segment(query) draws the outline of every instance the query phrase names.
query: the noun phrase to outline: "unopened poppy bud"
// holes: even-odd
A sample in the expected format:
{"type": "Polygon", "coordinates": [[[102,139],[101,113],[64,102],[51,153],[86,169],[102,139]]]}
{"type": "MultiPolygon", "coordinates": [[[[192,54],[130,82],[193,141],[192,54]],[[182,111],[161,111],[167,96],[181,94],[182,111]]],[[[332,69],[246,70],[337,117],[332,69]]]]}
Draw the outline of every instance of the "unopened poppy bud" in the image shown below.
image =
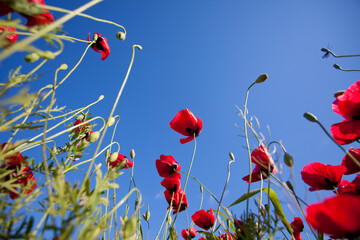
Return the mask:
{"type": "Polygon", "coordinates": [[[204,186],[200,185],[200,192],[203,193],[203,187],[204,186]]]}
{"type": "Polygon", "coordinates": [[[339,91],[335,93],[334,94],[335,99],[336,98],[341,95],[346,91],[343,90],[341,90],[339,91]]]}
{"type": "Polygon", "coordinates": [[[68,65],[66,64],[62,64],[59,69],[64,70],[66,70],[68,67],[68,65]]]}
{"type": "Polygon", "coordinates": [[[118,157],[118,153],[116,152],[114,153],[112,153],[109,158],[109,162],[114,162],[118,157]]]}
{"type": "Polygon", "coordinates": [[[31,63],[36,61],[41,57],[36,53],[31,53],[27,55],[26,55],[24,60],[27,62],[31,63]]]}
{"type": "Polygon", "coordinates": [[[229,154],[230,159],[233,161],[235,161],[234,155],[231,151],[229,154]]]}
{"type": "Polygon", "coordinates": [[[101,100],[104,99],[104,95],[100,95],[98,99],[99,102],[101,100]]]}
{"type": "Polygon", "coordinates": [[[329,50],[326,48],[321,48],[321,52],[322,51],[326,53],[329,53],[329,50]]]}
{"type": "Polygon", "coordinates": [[[126,34],[120,31],[116,33],[116,37],[120,40],[125,40],[126,36],[126,34]]]}
{"type": "Polygon", "coordinates": [[[98,132],[94,132],[90,134],[89,139],[88,139],[90,143],[92,143],[98,140],[98,139],[100,135],[100,133],[98,132]]]}
{"type": "Polygon", "coordinates": [[[115,123],[115,118],[114,117],[110,117],[107,122],[107,126],[110,127],[115,123]]]}
{"type": "Polygon", "coordinates": [[[286,152],[285,151],[284,158],[284,163],[289,167],[293,167],[294,161],[292,156],[286,152]]]}
{"type": "Polygon", "coordinates": [[[82,121],[84,117],[83,115],[79,115],[74,119],[77,120],[81,120],[82,121]]]}
{"type": "Polygon", "coordinates": [[[266,81],[268,77],[269,76],[265,73],[266,74],[261,74],[257,79],[255,82],[257,83],[261,83],[266,81]]]}
{"type": "Polygon", "coordinates": [[[294,189],[290,181],[287,181],[286,184],[290,190],[294,192],[294,189]]]}
{"type": "Polygon", "coordinates": [[[317,122],[318,121],[315,115],[311,114],[313,113],[306,112],[305,114],[304,112],[304,117],[308,120],[312,122],[317,122]]]}
{"type": "Polygon", "coordinates": [[[138,45],[133,45],[140,50],[142,50],[142,46],[138,45]]]}
{"type": "Polygon", "coordinates": [[[127,239],[128,238],[135,232],[137,224],[137,220],[134,214],[133,216],[132,216],[125,222],[123,230],[123,239],[127,239]]]}
{"type": "Polygon", "coordinates": [[[55,56],[53,52],[49,51],[45,51],[41,52],[38,52],[38,55],[44,59],[46,59],[51,60],[55,58],[55,56]]]}
{"type": "Polygon", "coordinates": [[[148,209],[144,215],[143,213],[143,217],[145,221],[148,221],[150,217],[150,212],[148,209]]]}
{"type": "Polygon", "coordinates": [[[335,64],[332,66],[336,69],[339,69],[340,71],[341,67],[337,64],[335,64]]]}
{"type": "Polygon", "coordinates": [[[57,149],[55,145],[51,150],[51,152],[54,156],[57,152],[57,149]]]}
{"type": "Polygon", "coordinates": [[[170,225],[171,225],[172,221],[172,219],[171,215],[168,215],[167,220],[167,224],[170,225]]]}
{"type": "Polygon", "coordinates": [[[99,35],[95,33],[93,36],[93,41],[97,42],[95,41],[97,41],[99,36],[97,36],[99,35]]]}
{"type": "Polygon", "coordinates": [[[130,154],[130,156],[133,160],[135,157],[135,153],[134,149],[131,149],[130,154]]]}
{"type": "Polygon", "coordinates": [[[81,148],[86,148],[87,147],[89,142],[84,139],[83,139],[79,146],[81,148]]]}

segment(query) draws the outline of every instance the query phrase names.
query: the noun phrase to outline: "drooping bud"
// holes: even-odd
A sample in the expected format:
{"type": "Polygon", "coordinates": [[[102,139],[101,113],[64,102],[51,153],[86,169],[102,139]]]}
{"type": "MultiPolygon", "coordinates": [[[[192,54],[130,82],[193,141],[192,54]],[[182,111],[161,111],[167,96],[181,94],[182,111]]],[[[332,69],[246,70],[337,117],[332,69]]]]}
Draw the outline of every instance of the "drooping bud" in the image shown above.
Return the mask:
{"type": "Polygon", "coordinates": [[[83,139],[80,144],[79,147],[82,148],[86,148],[89,144],[88,140],[87,142],[86,139],[83,139]]]}
{"type": "Polygon", "coordinates": [[[168,225],[171,225],[172,221],[172,219],[171,215],[168,215],[167,220],[166,220],[168,225]]]}
{"type": "Polygon", "coordinates": [[[145,221],[148,221],[150,217],[150,212],[148,209],[144,215],[143,213],[143,217],[145,221]]]}
{"type": "Polygon", "coordinates": [[[38,52],[38,55],[44,59],[46,59],[51,60],[55,58],[55,54],[53,52],[49,51],[41,51],[43,52],[38,52]]]}
{"type": "Polygon", "coordinates": [[[292,156],[286,152],[284,154],[284,163],[289,167],[293,167],[294,161],[292,156]]]}
{"type": "Polygon", "coordinates": [[[114,153],[112,153],[109,158],[109,162],[113,162],[116,161],[117,157],[118,159],[118,153],[116,152],[114,153]]]}
{"type": "Polygon", "coordinates": [[[115,123],[115,118],[114,117],[110,117],[107,122],[107,126],[110,127],[115,123]]]}
{"type": "Polygon", "coordinates": [[[140,45],[133,45],[140,50],[142,50],[142,46],[140,45]]]}
{"type": "Polygon", "coordinates": [[[59,68],[59,69],[64,70],[65,70],[69,67],[68,66],[67,64],[62,64],[59,68]]]}
{"type": "Polygon", "coordinates": [[[200,192],[203,193],[203,187],[204,186],[200,185],[200,192]]]}
{"type": "Polygon", "coordinates": [[[304,117],[308,120],[312,122],[317,122],[318,121],[315,115],[311,114],[313,113],[306,112],[305,114],[304,112],[304,117]]]}
{"type": "Polygon", "coordinates": [[[120,40],[125,40],[126,36],[127,35],[123,32],[120,31],[116,33],[116,37],[120,40]]]}
{"type": "Polygon", "coordinates": [[[257,83],[261,83],[266,81],[268,77],[269,76],[265,73],[266,74],[261,74],[257,79],[255,82],[257,83]]]}
{"type": "Polygon", "coordinates": [[[24,60],[27,62],[31,63],[36,61],[41,57],[36,53],[31,53],[27,55],[26,55],[24,60]]]}
{"type": "Polygon", "coordinates": [[[294,189],[290,181],[287,181],[286,184],[290,190],[294,192],[294,189]]]}
{"type": "Polygon", "coordinates": [[[100,134],[98,131],[96,132],[91,133],[88,139],[90,143],[92,143],[98,140],[98,139],[100,135],[100,134]]]}
{"type": "Polygon", "coordinates": [[[345,90],[341,90],[339,91],[335,93],[334,94],[335,99],[336,98],[341,95],[345,92],[345,90]]]}
{"type": "Polygon", "coordinates": [[[234,155],[231,151],[229,154],[230,159],[233,161],[235,161],[234,155]]]}
{"type": "Polygon", "coordinates": [[[134,149],[131,149],[130,154],[130,156],[133,160],[135,157],[135,153],[134,149]]]}
{"type": "Polygon", "coordinates": [[[338,64],[334,64],[333,67],[336,69],[340,70],[341,68],[338,64]]]}

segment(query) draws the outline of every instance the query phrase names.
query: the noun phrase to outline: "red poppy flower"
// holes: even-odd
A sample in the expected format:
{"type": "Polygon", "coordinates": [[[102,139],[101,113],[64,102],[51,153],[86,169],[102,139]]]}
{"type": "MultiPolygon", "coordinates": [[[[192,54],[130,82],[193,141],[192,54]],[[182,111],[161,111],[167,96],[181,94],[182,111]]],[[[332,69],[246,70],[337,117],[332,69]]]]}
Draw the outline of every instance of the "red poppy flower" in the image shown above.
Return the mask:
{"type": "MultiPolygon", "coordinates": [[[[15,183],[16,184],[20,184],[21,186],[21,193],[30,194],[37,186],[34,175],[30,167],[28,166],[24,168],[20,174],[21,175],[17,175],[16,170],[13,174],[13,178],[14,177],[18,179],[15,183]]],[[[10,197],[11,199],[15,199],[18,198],[18,194],[14,192],[10,191],[10,197]]]]}
{"type": "Polygon", "coordinates": [[[17,41],[18,35],[19,34],[11,33],[12,32],[16,32],[16,28],[12,27],[0,26],[0,34],[2,34],[5,30],[6,32],[6,38],[9,43],[15,43],[17,41]]]}
{"type": "Polygon", "coordinates": [[[359,139],[360,139],[360,120],[343,120],[342,122],[338,123],[332,125],[330,130],[333,135],[334,140],[339,144],[342,145],[349,144],[359,139]]]}
{"type": "Polygon", "coordinates": [[[180,208],[179,212],[184,211],[188,206],[188,202],[186,197],[186,193],[183,190],[180,190],[176,192],[172,192],[168,190],[165,190],[164,192],[165,198],[169,205],[169,208],[171,203],[173,207],[173,213],[174,215],[177,211],[179,207],[179,204],[181,205],[180,208]],[[182,198],[181,204],[180,204],[181,196],[182,198]],[[182,193],[184,192],[184,194],[182,193]],[[183,198],[182,196],[183,194],[183,198]]]}
{"type": "MultiPolygon", "coordinates": [[[[107,41],[107,38],[102,36],[102,35],[98,33],[94,33],[94,35],[97,34],[97,39],[95,43],[91,45],[92,49],[96,51],[96,52],[100,52],[102,57],[102,60],[104,60],[109,56],[110,52],[110,48],[107,41]]],[[[89,33],[87,40],[90,41],[90,35],[89,33]]]]}
{"type": "Polygon", "coordinates": [[[194,213],[191,218],[192,218],[193,222],[199,227],[205,230],[207,230],[211,228],[214,225],[215,219],[214,213],[213,212],[211,207],[209,214],[208,212],[204,210],[200,210],[194,213]]]}
{"type": "Polygon", "coordinates": [[[360,115],[360,80],[358,80],[358,81],[351,85],[343,94],[339,95],[333,103],[332,108],[334,112],[339,114],[345,118],[348,119],[359,119],[360,115]]]}
{"type": "Polygon", "coordinates": [[[356,195],[340,195],[328,199],[323,202],[310,205],[306,208],[308,222],[312,225],[312,227],[320,232],[325,233],[331,235],[331,238],[354,238],[360,236],[360,196],[356,195]]]}
{"type": "Polygon", "coordinates": [[[181,175],[176,171],[180,171],[181,167],[179,163],[170,155],[161,155],[160,157],[160,161],[158,158],[156,161],[156,167],[159,174],[159,176],[166,178],[176,178],[181,179],[181,175]]]}
{"type": "Polygon", "coordinates": [[[293,222],[290,223],[290,225],[293,230],[293,234],[295,238],[295,240],[302,240],[302,238],[300,234],[303,230],[304,229],[304,225],[302,219],[298,217],[295,217],[293,222]]]}
{"type": "Polygon", "coordinates": [[[175,178],[165,178],[161,183],[161,185],[171,192],[175,192],[179,191],[181,187],[180,180],[181,179],[175,178]]]}
{"type": "Polygon", "coordinates": [[[12,12],[13,11],[12,8],[11,8],[6,4],[0,1],[0,16],[2,16],[7,15],[7,14],[12,12]]]}
{"type": "MultiPolygon", "coordinates": [[[[359,172],[360,171],[360,167],[347,155],[346,154],[342,161],[341,165],[345,166],[347,168],[347,172],[346,170],[345,175],[348,175],[359,172]]],[[[356,149],[352,147],[350,147],[349,152],[357,161],[360,165],[360,149],[356,149]]]]}
{"type": "Polygon", "coordinates": [[[23,157],[21,153],[17,151],[16,151],[12,153],[10,152],[14,149],[14,145],[11,143],[4,143],[0,145],[0,155],[4,156],[5,157],[1,157],[8,166],[14,166],[18,165],[23,161],[23,157]]]}
{"type": "Polygon", "coordinates": [[[357,175],[353,181],[351,182],[350,182],[346,180],[342,180],[338,186],[337,191],[339,195],[346,194],[360,194],[360,176],[358,173],[357,175]]]}
{"type": "Polygon", "coordinates": [[[183,135],[189,137],[182,139],[180,139],[180,143],[183,144],[189,142],[194,139],[194,133],[196,138],[197,137],[201,131],[203,126],[202,120],[201,120],[192,113],[189,109],[185,109],[180,111],[179,111],[174,118],[170,123],[170,127],[177,132],[183,135]]]}
{"type": "Polygon", "coordinates": [[[185,239],[190,239],[194,238],[197,234],[197,230],[194,228],[189,228],[187,229],[183,229],[181,232],[182,237],[185,239]]]}
{"type": "MultiPolygon", "coordinates": [[[[74,131],[74,133],[76,133],[80,131],[81,130],[82,130],[86,129],[86,125],[88,125],[88,123],[86,123],[81,126],[77,127],[74,131]]],[[[85,139],[88,140],[89,136],[94,132],[91,130],[90,131],[83,133],[86,135],[81,139],[85,139]]],[[[73,126],[76,126],[82,123],[82,121],[80,120],[78,120],[74,122],[73,126]]]]}
{"type": "Polygon", "coordinates": [[[234,240],[237,238],[235,237],[231,234],[227,232],[225,233],[220,236],[219,237],[220,240],[234,240]]]}
{"type": "MultiPolygon", "coordinates": [[[[270,172],[274,173],[274,175],[278,171],[276,166],[272,158],[267,149],[264,145],[260,145],[259,147],[255,148],[251,154],[251,161],[256,164],[256,165],[251,175],[252,177],[251,182],[256,182],[261,180],[261,178],[260,174],[261,174],[263,179],[265,179],[268,177],[269,165],[270,167],[270,172]]],[[[249,182],[249,175],[244,177],[243,176],[243,180],[249,182]]]]}
{"type": "Polygon", "coordinates": [[[340,165],[336,166],[326,165],[318,162],[314,162],[307,165],[302,169],[301,174],[303,181],[310,186],[309,191],[324,190],[331,190],[338,186],[341,180],[343,175],[346,171],[346,167],[340,165]]]}
{"type": "MultiPolygon", "coordinates": [[[[52,23],[54,20],[53,16],[49,13],[49,10],[45,9],[44,8],[44,12],[39,14],[33,15],[32,16],[23,14],[22,15],[27,18],[28,22],[27,20],[26,26],[27,26],[31,27],[39,24],[42,25],[46,25],[52,23]]],[[[41,5],[45,5],[44,1],[42,0],[28,0],[28,2],[33,3],[39,4],[41,5]]]]}
{"type": "MultiPolygon", "coordinates": [[[[109,162],[109,167],[110,165],[113,169],[114,168],[124,161],[126,161],[126,163],[124,167],[123,168],[123,169],[127,169],[133,167],[134,165],[127,157],[121,154],[118,154],[118,155],[115,161],[109,162]]],[[[110,155],[111,156],[113,153],[110,155]]]]}

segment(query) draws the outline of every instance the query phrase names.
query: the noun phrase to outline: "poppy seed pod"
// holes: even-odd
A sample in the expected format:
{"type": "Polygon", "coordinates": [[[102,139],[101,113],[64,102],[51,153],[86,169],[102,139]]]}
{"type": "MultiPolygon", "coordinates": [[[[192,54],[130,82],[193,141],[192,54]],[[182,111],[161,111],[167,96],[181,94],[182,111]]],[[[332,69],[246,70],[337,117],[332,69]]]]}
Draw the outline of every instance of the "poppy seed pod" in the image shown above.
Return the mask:
{"type": "Polygon", "coordinates": [[[24,59],[25,61],[31,63],[36,61],[41,57],[36,53],[31,53],[27,55],[26,55],[24,59]]]}
{"type": "Polygon", "coordinates": [[[90,143],[92,143],[98,140],[98,139],[100,135],[100,133],[98,132],[94,132],[90,134],[89,139],[88,139],[90,143]]]}
{"type": "Polygon", "coordinates": [[[116,33],[116,37],[120,40],[125,40],[126,36],[126,34],[120,31],[116,33]]]}
{"type": "Polygon", "coordinates": [[[256,80],[255,82],[257,83],[261,83],[266,81],[268,77],[269,76],[265,73],[266,74],[261,74],[256,80]]]}

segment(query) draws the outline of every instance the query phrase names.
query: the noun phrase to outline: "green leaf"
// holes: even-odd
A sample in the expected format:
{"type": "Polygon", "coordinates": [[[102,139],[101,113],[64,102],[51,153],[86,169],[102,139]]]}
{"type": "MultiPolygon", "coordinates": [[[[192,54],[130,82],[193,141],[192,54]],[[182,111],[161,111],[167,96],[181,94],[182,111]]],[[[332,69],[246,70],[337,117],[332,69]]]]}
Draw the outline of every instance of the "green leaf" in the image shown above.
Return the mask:
{"type": "Polygon", "coordinates": [[[228,208],[238,204],[239,203],[240,203],[250,198],[260,192],[260,189],[256,189],[244,194],[234,202],[230,205],[229,204],[228,208]]]}
{"type": "Polygon", "coordinates": [[[29,234],[32,228],[34,220],[33,217],[30,217],[26,231],[27,234],[29,234]]]}

